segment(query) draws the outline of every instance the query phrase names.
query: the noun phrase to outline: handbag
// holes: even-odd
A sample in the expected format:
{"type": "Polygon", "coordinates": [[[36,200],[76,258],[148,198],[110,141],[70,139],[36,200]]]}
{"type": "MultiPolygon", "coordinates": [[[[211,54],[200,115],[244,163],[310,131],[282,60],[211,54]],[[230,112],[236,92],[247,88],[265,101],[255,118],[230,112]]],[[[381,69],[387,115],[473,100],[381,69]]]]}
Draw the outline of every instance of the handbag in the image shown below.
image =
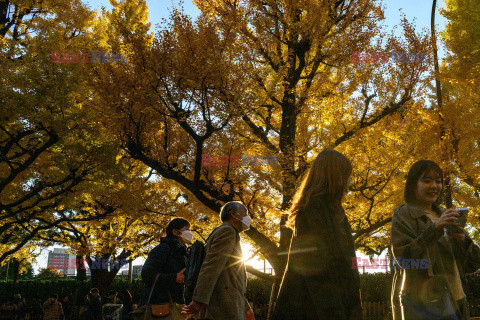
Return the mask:
{"type": "Polygon", "coordinates": [[[170,302],[165,304],[150,304],[151,297],[158,278],[160,274],[157,274],[154,281],[153,285],[150,291],[148,299],[146,305],[143,306],[136,310],[131,312],[130,314],[133,320],[184,320],[185,318],[181,313],[182,305],[174,303],[170,296],[170,302]]]}
{"type": "Polygon", "coordinates": [[[146,305],[142,306],[137,310],[130,313],[133,320],[152,320],[161,319],[167,317],[170,313],[170,303],[162,304],[150,304],[151,297],[160,273],[158,273],[155,278],[154,282],[150,291],[148,299],[146,305]]]}

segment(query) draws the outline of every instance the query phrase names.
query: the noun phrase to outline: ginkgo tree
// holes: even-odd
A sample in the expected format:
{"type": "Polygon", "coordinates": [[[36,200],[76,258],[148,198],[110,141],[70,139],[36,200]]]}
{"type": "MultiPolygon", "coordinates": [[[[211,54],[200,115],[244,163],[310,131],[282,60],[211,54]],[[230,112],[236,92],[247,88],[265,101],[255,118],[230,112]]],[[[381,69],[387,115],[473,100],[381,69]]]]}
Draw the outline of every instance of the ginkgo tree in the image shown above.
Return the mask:
{"type": "Polygon", "coordinates": [[[0,175],[0,263],[34,241],[38,234],[66,221],[87,221],[103,217],[87,211],[73,212],[67,208],[73,204],[79,205],[74,195],[88,188],[85,183],[107,178],[104,173],[115,158],[116,143],[102,134],[95,126],[94,120],[83,106],[85,83],[81,78],[79,71],[83,65],[70,63],[52,63],[52,51],[72,52],[85,50],[93,41],[88,29],[92,27],[95,15],[79,1],[1,1],[0,40],[0,61],[2,72],[0,76],[0,175]]]}
{"type": "Polygon", "coordinates": [[[196,214],[189,210],[181,200],[181,195],[173,193],[174,188],[155,179],[153,174],[149,174],[146,166],[140,163],[132,163],[131,159],[119,156],[115,170],[109,170],[110,179],[99,180],[91,189],[77,196],[82,198],[81,207],[69,207],[74,211],[82,211],[86,210],[101,214],[106,211],[110,211],[107,217],[93,221],[77,222],[67,221],[39,234],[38,238],[44,240],[43,246],[57,243],[68,247],[76,256],[77,279],[82,280],[86,275],[86,267],[90,268],[92,285],[105,293],[119,271],[128,261],[147,254],[153,247],[159,243],[160,237],[165,234],[165,228],[169,220],[176,216],[182,216],[189,219],[196,214]]]}
{"type": "Polygon", "coordinates": [[[382,18],[382,11],[374,1],[309,1],[251,1],[195,1],[203,13],[195,21],[175,9],[170,18],[155,35],[150,34],[144,1],[132,2],[118,1],[107,21],[118,34],[110,35],[105,49],[128,51],[128,64],[92,68],[87,75],[96,94],[90,107],[118,139],[131,157],[146,164],[162,177],[174,181],[197,200],[196,204],[211,215],[217,213],[224,202],[240,199],[247,205],[256,222],[247,234],[273,266],[277,274],[281,274],[285,263],[285,255],[279,254],[287,249],[291,233],[284,226],[285,214],[298,182],[318,152],[327,146],[345,152],[356,164],[355,182],[348,200],[349,212],[359,243],[371,252],[386,247],[386,239],[378,241],[370,236],[388,224],[394,205],[399,202],[399,191],[409,154],[419,140],[409,139],[409,130],[415,126],[407,121],[421,116],[428,79],[428,61],[393,61],[387,64],[351,64],[353,51],[377,52],[390,51],[429,52],[429,36],[425,33],[419,33],[409,21],[403,21],[404,40],[393,35],[383,35],[377,25],[382,18]],[[202,163],[210,154],[226,158],[243,155],[278,156],[278,166],[244,166],[224,161],[213,166],[202,163]],[[123,10],[137,15],[120,15],[123,10]]]}

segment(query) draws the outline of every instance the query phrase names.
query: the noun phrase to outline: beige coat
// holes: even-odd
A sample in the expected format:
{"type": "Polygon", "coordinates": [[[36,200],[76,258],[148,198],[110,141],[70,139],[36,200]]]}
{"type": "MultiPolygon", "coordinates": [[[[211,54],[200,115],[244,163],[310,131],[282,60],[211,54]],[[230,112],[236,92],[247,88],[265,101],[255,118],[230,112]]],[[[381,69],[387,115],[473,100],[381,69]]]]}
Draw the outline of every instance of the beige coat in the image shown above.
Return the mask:
{"type": "Polygon", "coordinates": [[[202,303],[206,305],[199,315],[201,319],[226,320],[245,320],[245,311],[250,308],[245,298],[246,290],[246,275],[245,266],[242,259],[243,256],[240,244],[240,236],[234,227],[228,223],[224,223],[212,233],[206,244],[206,256],[201,268],[199,276],[193,297],[194,301],[202,303]]]}
{"type": "Polygon", "coordinates": [[[401,301],[403,296],[421,303],[426,303],[441,299],[447,293],[452,293],[445,276],[454,272],[454,261],[456,261],[462,284],[465,292],[465,273],[474,272],[480,268],[480,248],[474,244],[471,238],[466,234],[464,242],[444,234],[444,231],[437,231],[433,222],[427,216],[421,206],[404,204],[395,209],[392,221],[391,238],[391,249],[395,260],[400,262],[404,259],[424,259],[428,264],[427,268],[401,268],[395,269],[392,292],[392,304],[394,312],[394,319],[402,319],[401,315],[403,307],[401,301]]]}

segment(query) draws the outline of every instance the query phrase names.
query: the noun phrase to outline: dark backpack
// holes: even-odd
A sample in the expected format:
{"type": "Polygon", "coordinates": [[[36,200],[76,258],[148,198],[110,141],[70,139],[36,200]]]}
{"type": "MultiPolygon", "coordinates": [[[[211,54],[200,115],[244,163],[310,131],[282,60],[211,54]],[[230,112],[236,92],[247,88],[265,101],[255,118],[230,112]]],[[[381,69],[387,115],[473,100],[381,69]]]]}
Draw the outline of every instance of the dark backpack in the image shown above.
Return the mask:
{"type": "Polygon", "coordinates": [[[205,258],[206,252],[205,248],[206,244],[210,238],[218,228],[217,226],[210,234],[205,243],[201,241],[197,240],[192,244],[188,250],[185,274],[185,284],[184,297],[186,305],[190,304],[192,300],[195,288],[203,262],[205,258]]]}
{"type": "Polygon", "coordinates": [[[185,302],[188,306],[192,300],[195,288],[203,261],[204,261],[206,251],[204,242],[197,240],[190,247],[187,256],[186,268],[185,273],[185,287],[184,296],[185,302]]]}

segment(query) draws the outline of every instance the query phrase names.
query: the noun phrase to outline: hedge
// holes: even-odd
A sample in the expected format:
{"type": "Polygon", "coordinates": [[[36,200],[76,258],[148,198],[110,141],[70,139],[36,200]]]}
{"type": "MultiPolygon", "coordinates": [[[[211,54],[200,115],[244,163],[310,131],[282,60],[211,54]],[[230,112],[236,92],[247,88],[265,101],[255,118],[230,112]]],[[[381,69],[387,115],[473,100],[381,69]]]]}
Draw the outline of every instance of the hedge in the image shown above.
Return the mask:
{"type": "MultiPolygon", "coordinates": [[[[16,283],[8,282],[0,282],[0,304],[13,296],[13,294],[19,293],[29,301],[35,297],[46,300],[51,293],[56,293],[61,297],[67,295],[72,295],[76,300],[80,304],[84,297],[91,288],[90,281],[80,282],[73,280],[68,280],[61,279],[57,280],[23,280],[16,283]]],[[[377,273],[373,274],[360,274],[362,296],[362,300],[370,302],[389,302],[391,289],[392,278],[392,274],[388,273],[377,273]]],[[[256,304],[262,305],[268,304],[270,296],[271,282],[254,277],[248,280],[247,298],[256,304]]],[[[125,288],[129,290],[132,294],[134,304],[139,301],[144,286],[142,280],[133,280],[131,284],[127,280],[116,279],[110,289],[116,290],[118,292],[125,288]]],[[[467,296],[469,300],[480,300],[480,274],[467,274],[467,296]]]]}

